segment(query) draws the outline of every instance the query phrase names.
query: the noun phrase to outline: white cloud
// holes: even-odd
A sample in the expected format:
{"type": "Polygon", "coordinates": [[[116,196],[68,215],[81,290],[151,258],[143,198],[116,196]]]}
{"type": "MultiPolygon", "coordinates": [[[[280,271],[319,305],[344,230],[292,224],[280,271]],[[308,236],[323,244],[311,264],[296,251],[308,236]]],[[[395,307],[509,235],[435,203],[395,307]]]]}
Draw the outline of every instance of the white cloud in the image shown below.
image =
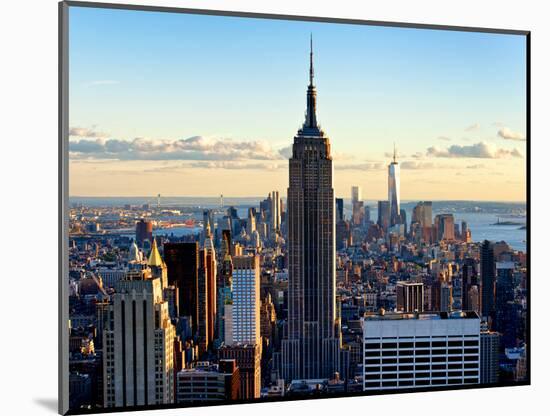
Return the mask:
{"type": "Polygon", "coordinates": [[[362,163],[358,163],[354,164],[342,163],[341,164],[337,163],[334,164],[334,168],[338,170],[357,170],[361,171],[370,170],[378,170],[385,169],[386,165],[382,162],[366,162],[362,163]]]}
{"type": "Polygon", "coordinates": [[[515,148],[511,150],[500,148],[491,143],[479,142],[480,143],[469,145],[452,145],[446,148],[440,148],[436,146],[428,148],[426,154],[431,157],[452,158],[479,158],[494,159],[510,157],[515,157],[520,158],[524,156],[519,150],[515,148]]]}
{"type": "Polygon", "coordinates": [[[475,123],[465,128],[466,129],[464,130],[469,132],[478,130],[480,128],[480,124],[479,123],[475,123]]]}
{"type": "Polygon", "coordinates": [[[450,138],[446,136],[440,136],[436,139],[443,141],[451,141],[451,138],[450,138]]]}
{"type": "Polygon", "coordinates": [[[77,127],[71,127],[69,130],[69,135],[70,137],[101,138],[105,138],[109,136],[107,133],[96,131],[95,126],[91,128],[77,127]]]}
{"type": "Polygon", "coordinates": [[[407,170],[433,169],[435,166],[433,163],[429,162],[409,161],[405,161],[400,163],[401,168],[407,170]]]}
{"type": "Polygon", "coordinates": [[[506,140],[522,141],[526,141],[525,135],[519,132],[512,131],[512,130],[506,127],[504,127],[498,131],[497,135],[502,138],[506,140]]]}
{"type": "Polygon", "coordinates": [[[124,140],[98,138],[94,140],[86,139],[75,140],[68,142],[71,159],[100,159],[123,160],[261,160],[281,160],[281,155],[272,149],[269,144],[261,140],[249,141],[238,141],[226,138],[214,138],[199,136],[194,136],[186,139],[177,139],[155,140],[144,138],[136,138],[130,141],[124,140]]]}
{"type": "Polygon", "coordinates": [[[234,170],[276,170],[289,167],[286,163],[268,162],[257,162],[231,161],[198,161],[183,165],[193,168],[221,169],[234,170]]]}

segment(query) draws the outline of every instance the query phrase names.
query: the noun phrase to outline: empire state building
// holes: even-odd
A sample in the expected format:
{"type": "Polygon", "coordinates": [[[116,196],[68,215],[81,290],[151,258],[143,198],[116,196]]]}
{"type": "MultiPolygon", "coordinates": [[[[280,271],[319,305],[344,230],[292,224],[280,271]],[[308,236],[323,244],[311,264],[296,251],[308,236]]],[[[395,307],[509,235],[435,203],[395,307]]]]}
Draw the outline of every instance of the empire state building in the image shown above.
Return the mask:
{"type": "Polygon", "coordinates": [[[313,83],[313,51],[311,42],[309,81],[307,92],[307,108],[304,124],[295,137],[289,162],[288,213],[288,254],[289,258],[288,315],[288,323],[282,345],[282,376],[287,381],[295,379],[330,378],[335,371],[339,371],[340,358],[339,323],[336,317],[335,282],[335,236],[333,171],[330,142],[317,123],[316,114],[316,89],[313,83]]]}

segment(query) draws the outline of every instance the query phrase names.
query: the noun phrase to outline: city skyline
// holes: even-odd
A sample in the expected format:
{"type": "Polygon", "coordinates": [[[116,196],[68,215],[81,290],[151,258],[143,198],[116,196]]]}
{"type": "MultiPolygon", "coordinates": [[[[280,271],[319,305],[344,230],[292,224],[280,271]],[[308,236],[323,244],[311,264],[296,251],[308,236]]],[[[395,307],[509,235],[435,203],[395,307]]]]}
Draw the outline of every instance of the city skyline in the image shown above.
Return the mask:
{"type": "Polygon", "coordinates": [[[216,196],[222,193],[238,197],[264,194],[271,189],[285,189],[290,139],[300,121],[304,106],[303,97],[305,40],[313,32],[316,49],[317,82],[322,92],[319,98],[319,119],[332,139],[334,162],[334,185],[336,197],[347,196],[352,185],[362,186],[367,200],[385,199],[386,189],[386,170],[391,158],[392,142],[397,144],[401,173],[401,199],[406,200],[454,200],[525,201],[526,184],[525,99],[525,43],[521,36],[300,22],[145,13],[124,11],[124,18],[115,10],[73,8],[71,18],[76,22],[71,30],[71,79],[70,196],[135,196],[160,194],[167,196],[216,196]],[[135,33],[145,25],[154,25],[161,16],[164,23],[157,38],[146,41],[145,34],[135,33]],[[164,47],[145,53],[136,47],[160,40],[164,47]],[[183,41],[190,32],[201,37],[200,46],[183,41]],[[250,30],[258,34],[252,39],[246,39],[250,30]],[[118,39],[113,45],[106,45],[106,39],[118,39]],[[346,62],[344,78],[340,62],[346,62]],[[247,187],[238,185],[246,177],[247,187]],[[89,30],[101,26],[101,33],[89,30]]]}
{"type": "MultiPolygon", "coordinates": [[[[524,142],[523,134],[502,128],[499,134],[517,144],[507,149],[485,145],[429,147],[425,154],[413,157],[415,165],[393,145],[390,162],[352,164],[351,168],[334,167],[343,159],[335,145],[330,123],[326,131],[319,122],[324,86],[317,85],[317,52],[310,30],[304,119],[283,148],[269,140],[252,142],[200,137],[179,140],[113,139],[90,130],[73,128],[70,146],[73,164],[139,166],[139,172],[117,175],[128,180],[125,191],[149,192],[145,178],[154,182],[155,190],[147,200],[117,199],[70,203],[68,255],[70,408],[96,410],[154,405],[195,405],[288,398],[312,398],[360,393],[529,383],[529,297],[527,209],[520,203],[434,203],[422,194],[440,177],[452,197],[475,193],[470,186],[460,191],[438,166],[426,170],[426,156],[456,161],[474,159],[523,160],[517,143],[524,142]],[[217,193],[213,199],[170,200],[164,188],[217,193]],[[352,174],[359,172],[376,171],[383,168],[382,195],[352,174]],[[184,159],[196,169],[210,169],[205,175],[181,174],[175,184],[172,168],[164,162],[179,163],[184,159]],[[417,201],[412,209],[401,202],[410,176],[417,201]],[[230,200],[237,187],[241,193],[261,192],[267,198],[230,200]],[[335,190],[338,176],[341,196],[351,196],[351,212],[335,190]],[[233,181],[219,172],[239,171],[242,181],[233,181]],[[264,184],[260,171],[281,178],[264,184]],[[266,163],[275,163],[282,158],[289,161],[276,168],[266,169],[266,163]],[[364,202],[371,197],[378,198],[376,211],[364,202]],[[342,183],[354,179],[345,189],[342,183]]],[[[277,119],[268,104],[250,120],[273,135],[277,119]]],[[[96,172],[85,180],[105,193],[116,189],[116,174],[104,179],[96,172]]],[[[358,155],[372,150],[369,142],[354,144],[345,138],[341,145],[358,155]]],[[[210,78],[203,98],[220,93],[226,81],[210,78]]],[[[355,138],[368,134],[368,123],[361,128],[349,123],[355,138]]],[[[226,109],[203,113],[217,125],[226,109]]],[[[269,87],[250,99],[273,98],[269,87]]],[[[341,120],[347,120],[353,100],[347,100],[341,120]]],[[[229,111],[243,104],[238,96],[229,111]]],[[[485,188],[491,189],[491,182],[482,176],[485,188]]],[[[104,80],[100,86],[118,85],[104,80]]],[[[283,72],[276,78],[286,83],[283,72]]],[[[270,77],[263,84],[273,87],[270,77]]],[[[221,103],[213,99],[213,110],[221,103]]]]}

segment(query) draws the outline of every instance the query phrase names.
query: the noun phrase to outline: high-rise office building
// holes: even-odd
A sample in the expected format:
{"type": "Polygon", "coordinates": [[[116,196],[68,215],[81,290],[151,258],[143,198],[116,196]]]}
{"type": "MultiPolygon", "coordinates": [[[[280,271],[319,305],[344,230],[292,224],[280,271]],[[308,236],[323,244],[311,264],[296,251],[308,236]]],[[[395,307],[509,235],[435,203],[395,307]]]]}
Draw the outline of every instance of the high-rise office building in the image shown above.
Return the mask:
{"type": "Polygon", "coordinates": [[[206,260],[207,268],[206,266],[207,279],[208,305],[207,303],[208,311],[207,313],[209,322],[208,327],[208,339],[209,343],[213,341],[215,329],[215,321],[217,305],[217,260],[210,226],[208,226],[206,232],[204,243],[204,249],[206,253],[206,260]]]}
{"type": "Polygon", "coordinates": [[[390,205],[389,201],[378,201],[378,225],[385,231],[387,231],[390,226],[390,205]]]}
{"type": "Polygon", "coordinates": [[[104,407],[167,404],[174,402],[174,350],[175,328],[171,323],[167,303],[163,298],[161,278],[153,278],[146,273],[129,273],[126,279],[118,281],[111,299],[104,328],[103,370],[104,390],[104,407]]]}
{"type": "Polygon", "coordinates": [[[261,384],[261,346],[254,344],[236,344],[231,346],[223,345],[218,351],[220,359],[234,359],[239,369],[240,383],[240,399],[249,399],[260,398],[261,384]]]}
{"type": "Polygon", "coordinates": [[[153,225],[151,221],[140,219],[136,224],[136,242],[139,247],[144,247],[145,242],[147,241],[149,245],[152,243],[153,238],[152,233],[153,229],[153,225]]]}
{"type": "Polygon", "coordinates": [[[399,164],[396,159],[396,150],[394,144],[393,160],[388,166],[388,198],[390,213],[390,226],[393,226],[397,224],[401,224],[400,215],[401,210],[400,207],[400,169],[399,164]]]}
{"type": "Polygon", "coordinates": [[[230,400],[235,400],[239,399],[240,383],[239,370],[235,360],[220,360],[219,364],[212,364],[208,362],[197,362],[196,366],[192,368],[180,370],[177,374],[177,379],[176,402],[181,404],[188,403],[196,403],[200,404],[230,400]]]}
{"type": "Polygon", "coordinates": [[[481,312],[483,318],[489,318],[490,328],[492,328],[493,323],[490,321],[493,321],[495,317],[495,300],[496,280],[495,259],[492,242],[485,240],[481,246],[480,253],[481,295],[481,312]]]}
{"type": "Polygon", "coordinates": [[[498,382],[499,374],[499,358],[500,334],[493,331],[489,331],[486,327],[481,329],[480,338],[480,384],[493,384],[498,382]]]}
{"type": "Polygon", "coordinates": [[[363,201],[357,201],[353,203],[352,212],[352,225],[357,226],[362,226],[364,223],[365,212],[364,203],[363,201]]]}
{"type": "Polygon", "coordinates": [[[313,50],[310,54],[310,68],[306,116],[303,126],[295,136],[289,166],[289,180],[287,210],[289,275],[288,298],[288,321],[286,335],[282,345],[282,374],[285,379],[330,377],[339,368],[340,352],[337,328],[335,291],[335,251],[334,192],[332,184],[332,159],[329,139],[317,124],[316,113],[316,89],[313,83],[313,50]]]}
{"type": "Polygon", "coordinates": [[[199,311],[198,303],[199,295],[199,246],[197,242],[191,243],[164,243],[164,257],[167,267],[168,281],[169,285],[174,285],[178,288],[179,306],[179,310],[180,316],[190,316],[193,335],[198,331],[199,311]]]}
{"type": "Polygon", "coordinates": [[[462,267],[462,289],[461,293],[462,299],[462,310],[469,311],[470,309],[479,313],[479,299],[475,299],[475,294],[479,295],[479,287],[480,283],[477,268],[477,262],[471,258],[466,258],[462,267]],[[475,291],[472,290],[475,286],[475,291]],[[474,309],[477,307],[478,310],[474,309]]]}
{"type": "Polygon", "coordinates": [[[276,231],[280,231],[281,219],[281,201],[279,195],[279,191],[272,191],[271,196],[271,229],[276,231]]]}
{"type": "Polygon", "coordinates": [[[351,191],[352,218],[351,221],[353,226],[357,226],[362,225],[363,221],[364,213],[364,206],[363,202],[361,198],[361,188],[358,186],[352,186],[351,191]]]}
{"type": "Polygon", "coordinates": [[[364,390],[408,389],[479,383],[479,358],[480,318],[473,312],[458,312],[449,313],[423,313],[417,314],[391,313],[370,313],[361,319],[363,328],[363,384],[364,390]]]}
{"type": "Polygon", "coordinates": [[[335,199],[336,205],[336,222],[343,221],[344,219],[344,202],[343,198],[337,198],[335,199]]]}
{"type": "Polygon", "coordinates": [[[424,312],[424,285],[420,282],[409,282],[401,281],[397,283],[396,289],[397,301],[397,312],[424,312]]]}
{"type": "Polygon", "coordinates": [[[510,261],[496,262],[495,305],[494,330],[502,334],[502,341],[505,347],[516,347],[518,332],[518,324],[521,320],[520,316],[516,313],[517,310],[515,302],[515,286],[514,277],[515,263],[510,261]]]}
{"type": "Polygon", "coordinates": [[[260,266],[259,256],[255,255],[253,256],[234,256],[233,261],[232,286],[232,303],[225,306],[226,314],[226,326],[231,325],[231,330],[226,332],[225,341],[226,345],[243,344],[254,344],[261,345],[260,330],[260,266]]]}
{"type": "Polygon", "coordinates": [[[432,201],[421,201],[414,207],[411,221],[420,223],[422,227],[432,227],[432,201]]]}
{"type": "Polygon", "coordinates": [[[444,240],[447,241],[455,241],[455,229],[454,218],[453,214],[440,214],[435,217],[434,223],[437,231],[437,237],[438,241],[444,240]]]}
{"type": "Polygon", "coordinates": [[[351,198],[352,206],[354,202],[358,202],[362,200],[361,188],[358,186],[352,186],[351,189],[351,198]]]}

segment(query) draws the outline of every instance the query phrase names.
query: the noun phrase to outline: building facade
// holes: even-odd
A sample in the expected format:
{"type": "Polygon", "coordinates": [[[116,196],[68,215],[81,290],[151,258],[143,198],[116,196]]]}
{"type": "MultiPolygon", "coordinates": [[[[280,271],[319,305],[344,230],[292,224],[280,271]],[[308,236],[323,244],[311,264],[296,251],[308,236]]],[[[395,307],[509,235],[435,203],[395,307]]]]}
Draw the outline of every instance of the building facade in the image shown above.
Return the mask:
{"type": "Polygon", "coordinates": [[[104,407],[112,407],[163,404],[174,403],[174,348],[175,328],[170,321],[168,304],[163,298],[161,279],[158,277],[134,280],[121,280],[116,285],[116,291],[107,310],[103,336],[104,342],[103,378],[104,382],[104,407]]]}
{"type": "Polygon", "coordinates": [[[339,341],[337,328],[335,290],[335,241],[333,171],[330,140],[318,126],[316,116],[316,89],[313,83],[313,52],[310,51],[310,76],[307,94],[307,108],[305,122],[295,137],[289,165],[288,210],[288,258],[289,264],[288,315],[288,324],[282,346],[282,375],[287,381],[298,378],[312,378],[327,377],[339,368],[339,341]]]}
{"type": "Polygon", "coordinates": [[[479,362],[480,322],[478,315],[472,312],[457,312],[455,313],[433,313],[405,314],[401,313],[369,314],[362,318],[363,334],[363,390],[409,389],[451,385],[479,384],[480,376],[479,362]]]}

